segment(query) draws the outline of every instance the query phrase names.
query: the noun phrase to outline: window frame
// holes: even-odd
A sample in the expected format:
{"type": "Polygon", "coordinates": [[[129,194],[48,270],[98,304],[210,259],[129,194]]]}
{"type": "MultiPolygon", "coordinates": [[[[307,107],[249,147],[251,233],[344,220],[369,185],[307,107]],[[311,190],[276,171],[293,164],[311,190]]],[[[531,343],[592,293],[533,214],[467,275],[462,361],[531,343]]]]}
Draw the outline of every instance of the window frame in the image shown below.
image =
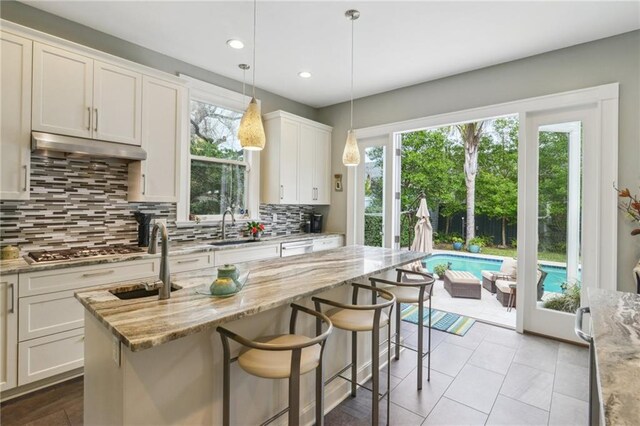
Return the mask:
{"type": "Polygon", "coordinates": [[[249,210],[250,217],[236,218],[238,220],[254,220],[259,218],[259,169],[260,152],[244,150],[243,155],[244,161],[222,159],[191,155],[190,142],[191,125],[190,123],[191,101],[203,102],[238,112],[243,114],[252,97],[180,74],[180,78],[186,81],[187,93],[184,100],[184,121],[181,151],[183,160],[181,166],[180,181],[181,193],[177,207],[177,225],[210,224],[216,224],[222,220],[222,215],[198,215],[199,221],[189,220],[190,212],[190,193],[191,165],[192,160],[215,163],[240,165],[245,166],[245,186],[246,204],[245,208],[249,210]]]}

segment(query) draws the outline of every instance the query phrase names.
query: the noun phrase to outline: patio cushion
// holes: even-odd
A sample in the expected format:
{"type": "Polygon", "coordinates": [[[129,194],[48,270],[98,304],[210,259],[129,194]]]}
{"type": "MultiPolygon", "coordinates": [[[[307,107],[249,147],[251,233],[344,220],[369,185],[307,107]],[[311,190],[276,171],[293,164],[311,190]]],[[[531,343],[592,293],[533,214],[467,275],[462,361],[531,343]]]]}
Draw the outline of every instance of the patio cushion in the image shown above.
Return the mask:
{"type": "Polygon", "coordinates": [[[516,284],[514,283],[516,282],[507,280],[500,279],[496,281],[496,287],[503,293],[510,293],[514,290],[510,287],[510,284],[516,284]]]}
{"type": "Polygon", "coordinates": [[[513,258],[505,258],[502,263],[500,270],[500,273],[504,275],[514,276],[515,277],[517,273],[517,260],[513,258]]]}
{"type": "Polygon", "coordinates": [[[444,273],[452,283],[462,283],[475,284],[480,282],[471,272],[463,271],[456,271],[448,270],[444,273]]]}
{"type": "Polygon", "coordinates": [[[490,281],[494,281],[494,277],[495,271],[488,271],[484,270],[482,271],[481,272],[482,276],[490,281]]]}

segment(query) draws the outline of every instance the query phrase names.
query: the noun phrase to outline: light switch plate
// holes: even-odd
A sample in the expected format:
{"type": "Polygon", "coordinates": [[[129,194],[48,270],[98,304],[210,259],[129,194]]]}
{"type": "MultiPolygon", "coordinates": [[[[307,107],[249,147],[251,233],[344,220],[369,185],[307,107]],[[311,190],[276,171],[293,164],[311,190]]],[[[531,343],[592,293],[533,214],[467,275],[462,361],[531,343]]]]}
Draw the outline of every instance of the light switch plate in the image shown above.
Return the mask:
{"type": "Polygon", "coordinates": [[[278,217],[277,213],[273,213],[272,220],[273,222],[277,222],[278,218],[278,217]]]}
{"type": "Polygon", "coordinates": [[[157,219],[153,219],[152,224],[161,223],[165,225],[165,226],[167,225],[167,221],[166,218],[159,218],[157,219]]]}

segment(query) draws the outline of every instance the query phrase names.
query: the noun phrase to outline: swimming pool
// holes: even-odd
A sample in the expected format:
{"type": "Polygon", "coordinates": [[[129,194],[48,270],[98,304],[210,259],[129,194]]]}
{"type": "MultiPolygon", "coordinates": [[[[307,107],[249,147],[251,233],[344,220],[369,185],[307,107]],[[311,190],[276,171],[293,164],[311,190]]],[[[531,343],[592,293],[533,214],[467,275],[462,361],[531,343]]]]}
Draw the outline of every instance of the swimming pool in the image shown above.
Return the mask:
{"type": "MultiPolygon", "coordinates": [[[[433,272],[436,265],[451,262],[451,270],[466,271],[473,273],[478,279],[482,279],[481,270],[495,271],[499,271],[502,261],[497,259],[450,254],[433,254],[422,260],[429,271],[433,272]]],[[[541,269],[548,273],[544,281],[544,290],[547,292],[562,293],[561,284],[566,281],[566,268],[559,266],[541,265],[541,269]]]]}

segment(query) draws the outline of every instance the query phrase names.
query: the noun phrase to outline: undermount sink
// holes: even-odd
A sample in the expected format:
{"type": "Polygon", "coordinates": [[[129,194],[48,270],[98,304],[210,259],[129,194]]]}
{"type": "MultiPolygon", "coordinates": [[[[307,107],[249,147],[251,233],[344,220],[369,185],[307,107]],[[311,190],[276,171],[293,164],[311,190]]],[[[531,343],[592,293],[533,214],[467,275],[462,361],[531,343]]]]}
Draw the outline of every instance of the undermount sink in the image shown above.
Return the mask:
{"type": "Polygon", "coordinates": [[[211,245],[216,246],[224,246],[231,245],[244,244],[249,243],[256,242],[256,240],[250,239],[246,239],[244,240],[230,240],[215,242],[211,243],[211,245]]]}
{"type": "MultiPolygon", "coordinates": [[[[152,296],[159,296],[159,288],[151,289],[147,290],[146,288],[137,288],[139,289],[128,290],[126,291],[110,290],[111,293],[117,297],[122,300],[128,300],[147,297],[152,296]]],[[[171,292],[181,289],[173,284],[171,287],[171,292]]]]}

